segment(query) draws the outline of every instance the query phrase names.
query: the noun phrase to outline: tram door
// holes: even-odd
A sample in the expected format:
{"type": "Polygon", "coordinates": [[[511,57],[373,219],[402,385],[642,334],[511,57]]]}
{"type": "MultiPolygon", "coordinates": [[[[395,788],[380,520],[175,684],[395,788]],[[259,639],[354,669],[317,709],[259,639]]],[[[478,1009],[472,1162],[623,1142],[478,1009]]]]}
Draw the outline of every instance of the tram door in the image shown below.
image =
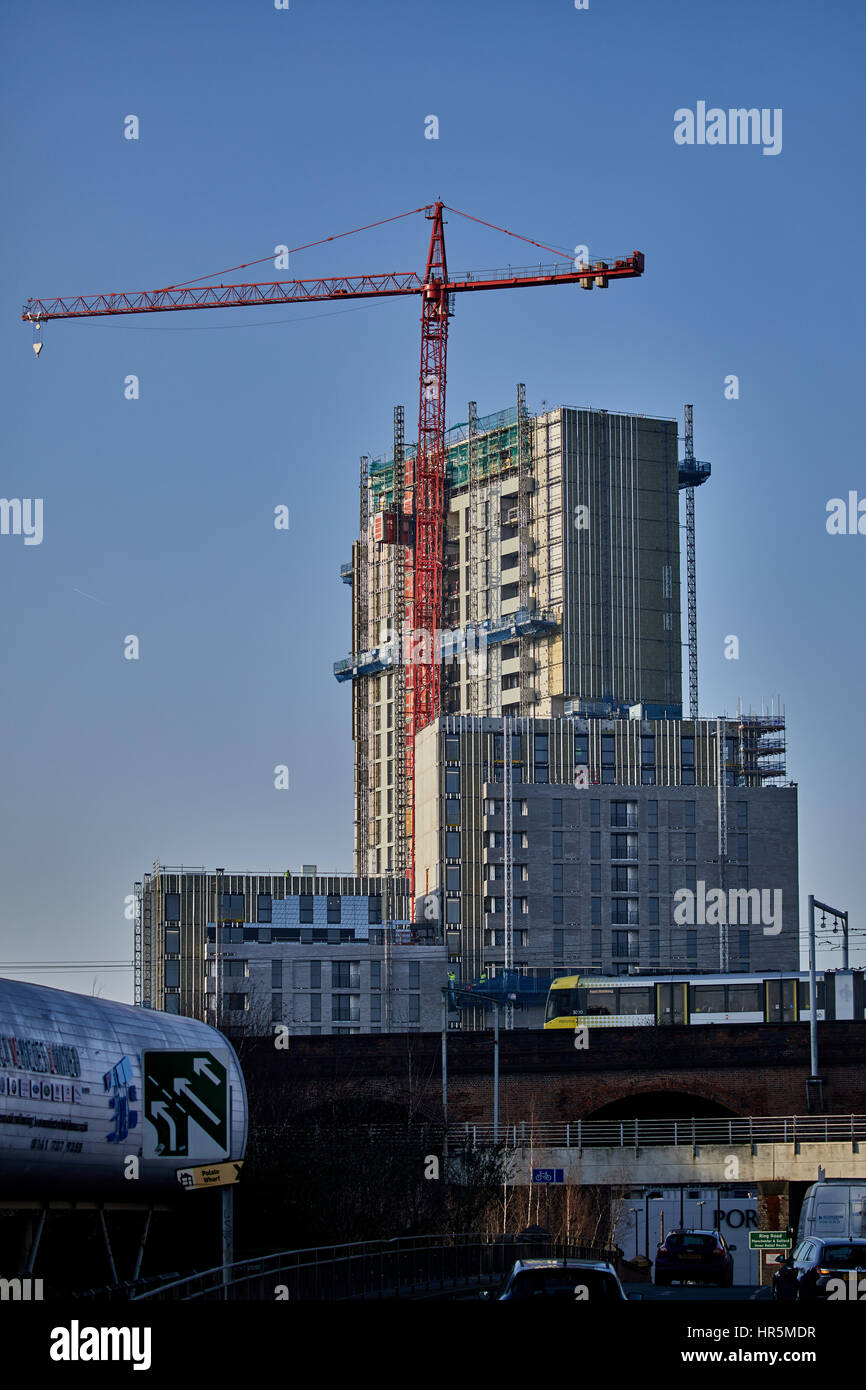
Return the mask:
{"type": "Polygon", "coordinates": [[[789,1023],[797,1021],[798,1014],[797,1003],[797,981],[792,979],[769,979],[765,981],[766,987],[766,1021],[772,1023],[789,1023]]]}
{"type": "Polygon", "coordinates": [[[658,1025],[669,1025],[684,1024],[688,1021],[687,1012],[687,982],[674,982],[672,983],[659,983],[656,987],[656,999],[657,1021],[658,1025]]]}

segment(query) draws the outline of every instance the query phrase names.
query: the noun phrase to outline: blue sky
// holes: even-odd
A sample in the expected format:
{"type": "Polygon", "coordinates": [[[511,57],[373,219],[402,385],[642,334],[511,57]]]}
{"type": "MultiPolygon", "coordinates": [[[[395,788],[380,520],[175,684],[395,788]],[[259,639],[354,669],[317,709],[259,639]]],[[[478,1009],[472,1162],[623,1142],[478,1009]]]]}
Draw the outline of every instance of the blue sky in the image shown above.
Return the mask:
{"type": "MultiPolygon", "coordinates": [[[[789,719],[789,775],[800,783],[801,890],[849,906],[855,926],[863,920],[864,661],[861,616],[866,536],[828,536],[826,501],[866,487],[859,417],[862,361],[862,10],[853,4],[749,3],[701,8],[677,0],[503,3],[293,0],[287,12],[264,0],[71,6],[54,1],[4,11],[6,211],[2,263],[3,495],[44,498],[43,544],[1,536],[4,678],[2,961],[131,958],[123,898],[153,859],[264,870],[310,863],[347,872],[352,864],[350,694],[332,679],[331,663],[349,650],[349,592],[337,579],[357,526],[357,456],[388,448],[394,403],[416,415],[419,327],[415,300],[49,323],[38,362],[19,312],[26,297],[153,288],[212,273],[443,198],[447,203],[555,246],[647,255],[646,276],[589,296],[571,288],[466,296],[451,324],[448,419],[462,420],[470,397],[484,414],[512,403],[516,381],[526,381],[528,399],[681,417],[684,401],[695,402],[696,451],[715,471],[697,499],[701,708],[707,715],[781,694],[789,719]],[[697,105],[783,109],[783,151],[674,144],[674,111],[697,105]],[[289,533],[272,529],[273,507],[290,507],[289,533]],[[125,635],[140,637],[140,661],[123,660],[125,635]],[[273,768],[290,766],[290,791],[274,790],[273,768]],[[723,658],[726,635],[740,637],[740,660],[723,658]],[[126,115],[139,116],[140,139],[122,138],[126,115]],[[739,376],[739,400],[724,399],[724,378],[739,376]],[[139,376],[140,399],[123,398],[127,375],[139,376]],[[439,116],[439,140],[424,139],[427,115],[439,116]]],[[[428,229],[420,215],[293,256],[291,276],[422,269],[428,229]]],[[[529,262],[517,242],[452,216],[447,228],[450,267],[476,269],[529,262]]],[[[131,976],[99,973],[96,988],[129,999],[131,976]]],[[[89,991],[96,972],[33,977],[89,991]]],[[[226,279],[270,277],[268,266],[226,279]]]]}

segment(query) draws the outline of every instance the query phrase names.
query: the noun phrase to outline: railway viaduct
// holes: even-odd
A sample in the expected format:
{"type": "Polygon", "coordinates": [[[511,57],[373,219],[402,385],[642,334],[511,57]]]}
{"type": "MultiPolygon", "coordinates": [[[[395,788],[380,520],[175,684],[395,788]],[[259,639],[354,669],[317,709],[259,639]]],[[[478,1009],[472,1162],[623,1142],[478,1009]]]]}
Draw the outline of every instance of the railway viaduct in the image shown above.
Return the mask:
{"type": "MultiPolygon", "coordinates": [[[[575,1036],[568,1030],[516,1030],[500,1034],[500,1115],[502,1124],[624,1118],[797,1115],[807,1112],[806,1082],[810,1073],[808,1025],[736,1025],[590,1030],[586,1049],[575,1048],[575,1036]]],[[[429,1033],[242,1040],[238,1047],[252,1102],[280,1098],[297,1121],[328,1111],[347,1119],[411,1117],[417,1121],[442,1121],[441,1035],[429,1033]]],[[[826,1113],[840,1115],[866,1112],[866,1028],[861,1021],[819,1024],[819,1065],[826,1113]]],[[[492,1122],[493,1034],[489,1032],[448,1033],[447,1045],[449,1122],[492,1122]]]]}

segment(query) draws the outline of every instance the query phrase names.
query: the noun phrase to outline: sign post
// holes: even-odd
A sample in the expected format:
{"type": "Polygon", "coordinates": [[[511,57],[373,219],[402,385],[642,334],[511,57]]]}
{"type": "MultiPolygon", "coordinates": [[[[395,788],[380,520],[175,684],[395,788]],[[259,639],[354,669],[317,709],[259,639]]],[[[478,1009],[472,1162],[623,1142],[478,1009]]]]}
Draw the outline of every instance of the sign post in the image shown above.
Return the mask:
{"type": "Polygon", "coordinates": [[[749,1236],[749,1249],[771,1251],[790,1250],[792,1246],[792,1237],[785,1231],[750,1231],[749,1236]]]}

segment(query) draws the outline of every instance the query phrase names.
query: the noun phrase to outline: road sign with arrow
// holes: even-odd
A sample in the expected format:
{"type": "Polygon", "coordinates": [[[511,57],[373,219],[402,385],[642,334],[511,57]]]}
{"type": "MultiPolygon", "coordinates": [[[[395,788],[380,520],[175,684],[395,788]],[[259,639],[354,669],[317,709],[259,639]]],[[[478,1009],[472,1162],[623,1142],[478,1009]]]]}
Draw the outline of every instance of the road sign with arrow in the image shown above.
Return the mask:
{"type": "Polygon", "coordinates": [[[190,1051],[151,1050],[143,1052],[144,1102],[144,1158],[183,1158],[207,1163],[227,1157],[229,1152],[229,1111],[228,1052],[224,1049],[190,1051]]]}

